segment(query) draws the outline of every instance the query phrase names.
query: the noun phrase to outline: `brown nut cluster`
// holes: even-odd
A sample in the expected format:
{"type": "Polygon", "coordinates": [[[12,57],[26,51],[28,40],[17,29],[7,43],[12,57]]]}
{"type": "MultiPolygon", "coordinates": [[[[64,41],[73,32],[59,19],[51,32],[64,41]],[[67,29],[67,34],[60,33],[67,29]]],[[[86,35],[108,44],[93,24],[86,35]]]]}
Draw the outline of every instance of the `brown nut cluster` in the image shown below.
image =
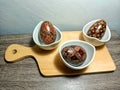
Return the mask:
{"type": "Polygon", "coordinates": [[[70,64],[75,66],[79,66],[80,65],[85,61],[86,57],[86,51],[80,46],[75,45],[71,45],[71,46],[64,47],[62,51],[62,55],[65,60],[70,64]]]}
{"type": "Polygon", "coordinates": [[[93,37],[100,39],[103,37],[106,30],[106,22],[104,20],[100,20],[96,22],[89,28],[89,29],[87,33],[88,36],[93,37]]]}

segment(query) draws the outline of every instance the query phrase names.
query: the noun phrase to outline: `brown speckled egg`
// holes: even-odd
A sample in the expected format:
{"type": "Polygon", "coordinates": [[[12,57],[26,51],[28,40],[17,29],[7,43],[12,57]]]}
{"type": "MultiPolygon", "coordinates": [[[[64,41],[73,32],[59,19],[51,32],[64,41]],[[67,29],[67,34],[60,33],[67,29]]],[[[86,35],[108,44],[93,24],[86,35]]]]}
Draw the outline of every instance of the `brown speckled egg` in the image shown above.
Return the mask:
{"type": "Polygon", "coordinates": [[[81,65],[85,60],[86,58],[86,53],[85,49],[80,46],[74,45],[70,45],[72,46],[67,46],[63,48],[62,52],[61,52],[63,57],[66,61],[72,65],[77,66],[81,65]]]}
{"type": "Polygon", "coordinates": [[[94,37],[100,39],[103,37],[106,30],[106,22],[104,20],[100,20],[96,22],[89,28],[89,29],[87,33],[88,36],[94,37]]]}
{"type": "Polygon", "coordinates": [[[51,22],[47,21],[44,21],[41,26],[40,30],[40,34],[39,32],[41,40],[46,44],[50,44],[54,42],[55,42],[56,38],[56,31],[51,22]]]}

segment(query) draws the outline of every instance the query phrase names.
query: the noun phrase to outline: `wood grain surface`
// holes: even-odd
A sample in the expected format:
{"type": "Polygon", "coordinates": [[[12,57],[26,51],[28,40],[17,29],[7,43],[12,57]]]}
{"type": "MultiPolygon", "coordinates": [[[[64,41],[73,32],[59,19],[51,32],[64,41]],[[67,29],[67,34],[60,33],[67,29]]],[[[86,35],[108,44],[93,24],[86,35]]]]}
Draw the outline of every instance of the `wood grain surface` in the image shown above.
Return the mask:
{"type": "Polygon", "coordinates": [[[41,75],[37,66],[37,64],[34,59],[35,58],[26,58],[23,60],[18,62],[10,63],[6,62],[4,58],[5,51],[7,47],[11,44],[21,44],[25,46],[33,46],[34,44],[33,40],[32,39],[32,35],[25,34],[19,35],[8,35],[0,36],[0,90],[69,90],[67,89],[72,90],[119,90],[120,88],[120,47],[120,38],[113,30],[112,32],[112,36],[111,40],[107,43],[106,44],[107,47],[117,67],[115,71],[114,72],[104,73],[90,74],[73,76],[69,76],[53,77],[45,77],[41,75]]]}
{"type": "MultiPolygon", "coordinates": [[[[35,45],[31,47],[26,47],[22,45],[18,44],[12,44],[6,49],[5,56],[6,61],[11,62],[13,62],[24,59],[24,58],[32,56],[34,57],[38,65],[40,71],[43,76],[53,76],[70,75],[78,75],[83,74],[94,73],[107,72],[116,70],[116,66],[113,61],[111,56],[106,46],[107,45],[99,46],[101,47],[96,47],[95,56],[93,61],[87,68],[80,70],[73,70],[65,66],[65,65],[62,61],[59,55],[59,49],[62,44],[66,41],[71,40],[84,40],[83,37],[82,32],[78,31],[67,31],[65,32],[66,31],[62,32],[62,39],[57,48],[53,50],[47,51],[41,49],[36,45],[35,45]]],[[[88,55],[89,57],[89,54],[88,55]]]]}

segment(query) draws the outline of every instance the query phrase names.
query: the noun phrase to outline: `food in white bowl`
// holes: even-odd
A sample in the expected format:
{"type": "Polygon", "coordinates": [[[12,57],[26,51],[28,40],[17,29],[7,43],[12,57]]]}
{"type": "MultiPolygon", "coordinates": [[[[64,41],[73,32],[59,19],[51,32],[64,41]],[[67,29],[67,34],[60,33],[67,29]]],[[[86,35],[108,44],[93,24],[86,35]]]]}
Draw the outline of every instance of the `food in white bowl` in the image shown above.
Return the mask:
{"type": "Polygon", "coordinates": [[[63,48],[61,52],[64,59],[70,64],[75,66],[79,66],[80,65],[85,61],[86,57],[86,52],[84,48],[83,48],[79,45],[69,45],[71,46],[67,46],[63,48]]]}
{"type": "Polygon", "coordinates": [[[46,50],[51,50],[56,48],[60,42],[62,38],[62,34],[59,28],[58,29],[55,25],[51,25],[54,27],[55,33],[54,35],[53,35],[53,31],[52,34],[51,31],[49,28],[50,34],[49,35],[47,34],[46,33],[43,29],[43,31],[41,31],[41,26],[44,22],[45,21],[40,21],[36,26],[33,32],[33,39],[36,45],[38,45],[41,49],[46,50]],[[53,40],[53,37],[51,40],[50,36],[51,38],[51,34],[54,36],[55,36],[53,40]],[[45,32],[45,36],[44,34],[41,38],[41,35],[45,32]],[[47,35],[49,36],[46,36],[47,35]]]}
{"type": "Polygon", "coordinates": [[[94,45],[95,46],[99,46],[103,45],[110,40],[111,36],[111,33],[109,28],[105,20],[101,19],[96,19],[98,20],[94,20],[86,24],[83,28],[83,36],[85,40],[86,41],[94,45]]]}
{"type": "Polygon", "coordinates": [[[95,47],[91,44],[87,42],[80,40],[71,40],[64,42],[61,46],[60,45],[59,52],[61,59],[66,66],[72,69],[76,70],[80,70],[85,68],[91,64],[94,58],[95,54],[95,47]]]}
{"type": "Polygon", "coordinates": [[[103,37],[106,30],[106,21],[104,20],[99,20],[95,22],[89,29],[87,33],[88,36],[93,37],[100,39],[103,37]]]}
{"type": "Polygon", "coordinates": [[[55,42],[56,36],[56,31],[54,27],[50,21],[44,21],[41,26],[39,33],[39,38],[46,44],[50,44],[54,42],[55,42]]]}

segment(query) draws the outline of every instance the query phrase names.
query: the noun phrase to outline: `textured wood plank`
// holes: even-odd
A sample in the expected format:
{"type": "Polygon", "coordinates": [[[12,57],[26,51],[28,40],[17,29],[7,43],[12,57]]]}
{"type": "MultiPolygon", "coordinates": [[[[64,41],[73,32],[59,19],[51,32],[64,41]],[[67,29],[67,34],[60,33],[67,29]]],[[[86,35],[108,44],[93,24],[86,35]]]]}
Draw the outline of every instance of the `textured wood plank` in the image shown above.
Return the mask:
{"type": "Polygon", "coordinates": [[[51,51],[44,51],[42,50],[37,46],[36,45],[32,47],[26,47],[22,45],[18,44],[13,44],[8,47],[5,54],[5,59],[9,62],[14,62],[18,60],[21,60],[26,57],[31,57],[29,56],[35,57],[36,60],[38,64],[40,72],[45,76],[52,76],[69,75],[77,75],[90,73],[94,73],[105,72],[113,71],[117,68],[116,67],[110,55],[106,46],[106,45],[99,47],[96,48],[95,58],[94,59],[92,63],[86,68],[82,70],[73,70],[66,67],[60,59],[59,53],[58,53],[60,45],[66,41],[71,40],[83,40],[82,33],[83,32],[78,31],[74,31],[70,32],[66,31],[68,32],[62,32],[62,39],[57,48],[51,51]]]}
{"type": "Polygon", "coordinates": [[[6,48],[11,44],[18,43],[16,44],[21,44],[26,46],[30,46],[34,45],[33,41],[32,40],[32,36],[27,34],[28,35],[10,35],[0,36],[0,89],[3,90],[7,90],[5,89],[12,90],[42,90],[40,89],[47,90],[62,90],[60,89],[67,90],[67,89],[74,90],[85,90],[89,88],[89,90],[119,90],[120,86],[120,80],[119,76],[120,72],[120,37],[119,37],[115,34],[114,33],[116,32],[112,32],[112,33],[112,37],[110,41],[106,44],[115,63],[117,67],[116,71],[108,73],[94,74],[90,74],[77,76],[73,76],[53,77],[47,77],[47,78],[42,76],[39,71],[36,63],[34,60],[34,58],[27,58],[21,61],[13,63],[9,63],[5,62],[4,55],[6,48]]]}

